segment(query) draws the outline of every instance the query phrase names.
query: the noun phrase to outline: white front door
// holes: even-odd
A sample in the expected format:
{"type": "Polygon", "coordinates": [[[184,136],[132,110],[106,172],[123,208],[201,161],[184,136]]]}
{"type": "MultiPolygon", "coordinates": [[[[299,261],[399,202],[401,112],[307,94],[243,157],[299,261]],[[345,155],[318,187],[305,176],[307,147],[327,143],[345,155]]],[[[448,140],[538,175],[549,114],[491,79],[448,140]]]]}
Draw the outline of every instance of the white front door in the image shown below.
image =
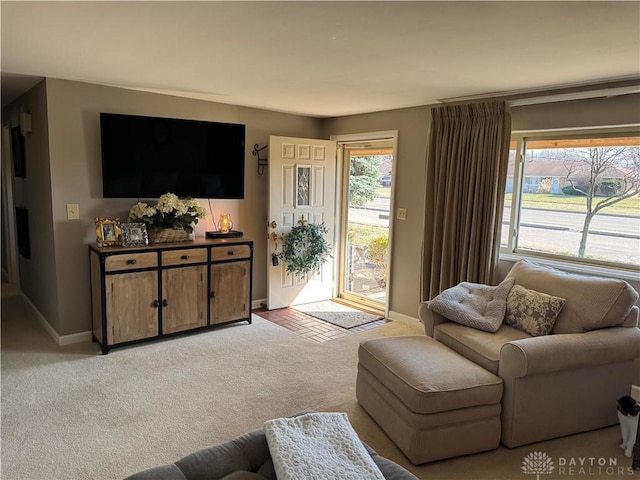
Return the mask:
{"type": "Polygon", "coordinates": [[[267,285],[268,291],[267,306],[269,310],[305,303],[329,299],[333,296],[333,254],[335,220],[336,142],[316,139],[271,136],[269,143],[268,245],[267,252],[267,285]],[[273,254],[281,251],[282,237],[302,221],[317,224],[324,223],[328,230],[324,237],[331,246],[332,256],[319,272],[304,275],[294,274],[286,271],[287,264],[282,261],[274,262],[273,254]]]}

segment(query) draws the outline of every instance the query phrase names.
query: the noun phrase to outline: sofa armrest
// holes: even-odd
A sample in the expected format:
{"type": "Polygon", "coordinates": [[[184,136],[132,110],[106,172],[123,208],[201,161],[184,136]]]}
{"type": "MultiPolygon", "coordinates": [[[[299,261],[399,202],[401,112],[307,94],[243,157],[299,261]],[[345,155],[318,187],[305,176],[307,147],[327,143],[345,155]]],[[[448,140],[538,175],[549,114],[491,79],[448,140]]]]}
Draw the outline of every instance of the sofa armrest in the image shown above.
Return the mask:
{"type": "Polygon", "coordinates": [[[447,318],[431,310],[427,306],[427,302],[422,302],[419,306],[419,319],[423,324],[425,331],[425,335],[433,338],[434,334],[434,329],[437,325],[450,321],[447,318]]]}
{"type": "Polygon", "coordinates": [[[187,480],[180,469],[174,464],[165,465],[142,471],[127,477],[123,480],[187,480]]]}
{"type": "Polygon", "coordinates": [[[516,377],[561,371],[628,361],[632,361],[640,357],[640,329],[634,328],[612,327],[584,333],[570,334],[562,334],[534,337],[508,342],[501,348],[499,366],[499,374],[500,378],[516,377]]]}

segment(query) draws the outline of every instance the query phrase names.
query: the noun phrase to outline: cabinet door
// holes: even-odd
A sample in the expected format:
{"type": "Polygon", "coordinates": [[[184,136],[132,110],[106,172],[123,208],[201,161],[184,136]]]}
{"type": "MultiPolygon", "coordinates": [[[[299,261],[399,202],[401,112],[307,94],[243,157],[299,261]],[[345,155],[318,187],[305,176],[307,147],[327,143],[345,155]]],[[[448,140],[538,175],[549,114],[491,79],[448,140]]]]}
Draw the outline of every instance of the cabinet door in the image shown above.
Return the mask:
{"type": "Polygon", "coordinates": [[[106,276],[106,311],[108,344],[115,344],[158,336],[158,310],[154,303],[158,298],[158,276],[156,271],[148,271],[146,272],[135,272],[111,275],[106,276]]]}
{"type": "Polygon", "coordinates": [[[211,293],[211,323],[221,323],[248,318],[250,314],[250,261],[238,261],[211,265],[211,280],[212,284],[211,293]]]}
{"type": "Polygon", "coordinates": [[[207,286],[206,265],[200,266],[189,266],[165,269],[162,272],[162,306],[162,328],[163,334],[172,333],[206,326],[207,286]]]}

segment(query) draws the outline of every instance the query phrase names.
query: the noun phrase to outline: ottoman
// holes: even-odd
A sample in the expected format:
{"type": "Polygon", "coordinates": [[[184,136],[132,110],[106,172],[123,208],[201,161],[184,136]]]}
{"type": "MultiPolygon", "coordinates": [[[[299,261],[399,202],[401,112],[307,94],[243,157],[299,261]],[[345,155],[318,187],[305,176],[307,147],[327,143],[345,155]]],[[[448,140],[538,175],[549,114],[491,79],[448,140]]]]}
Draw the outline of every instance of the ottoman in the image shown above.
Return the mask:
{"type": "Polygon", "coordinates": [[[359,403],[412,462],[416,464],[494,449],[499,446],[501,433],[500,419],[502,390],[502,380],[496,376],[430,337],[422,336],[403,336],[382,338],[364,341],[359,345],[356,396],[359,403]]]}

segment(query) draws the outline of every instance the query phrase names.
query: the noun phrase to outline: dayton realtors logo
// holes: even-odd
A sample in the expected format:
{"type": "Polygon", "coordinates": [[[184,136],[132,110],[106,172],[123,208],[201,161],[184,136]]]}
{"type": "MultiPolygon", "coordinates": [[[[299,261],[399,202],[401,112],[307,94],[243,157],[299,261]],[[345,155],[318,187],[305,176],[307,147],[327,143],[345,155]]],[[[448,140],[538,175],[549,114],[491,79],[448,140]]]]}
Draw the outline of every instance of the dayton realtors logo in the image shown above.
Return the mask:
{"type": "Polygon", "coordinates": [[[536,474],[536,480],[540,480],[540,475],[551,474],[555,468],[552,459],[545,452],[532,452],[524,458],[522,469],[525,474],[536,474]]]}
{"type": "Polygon", "coordinates": [[[632,476],[636,472],[629,466],[618,465],[618,459],[614,457],[557,457],[557,470],[553,458],[548,455],[544,452],[532,452],[523,459],[521,468],[524,474],[532,475],[536,475],[536,480],[540,480],[540,475],[544,475],[554,473],[564,476],[587,476],[600,478],[604,478],[608,476],[618,478],[627,475],[632,476]]]}

